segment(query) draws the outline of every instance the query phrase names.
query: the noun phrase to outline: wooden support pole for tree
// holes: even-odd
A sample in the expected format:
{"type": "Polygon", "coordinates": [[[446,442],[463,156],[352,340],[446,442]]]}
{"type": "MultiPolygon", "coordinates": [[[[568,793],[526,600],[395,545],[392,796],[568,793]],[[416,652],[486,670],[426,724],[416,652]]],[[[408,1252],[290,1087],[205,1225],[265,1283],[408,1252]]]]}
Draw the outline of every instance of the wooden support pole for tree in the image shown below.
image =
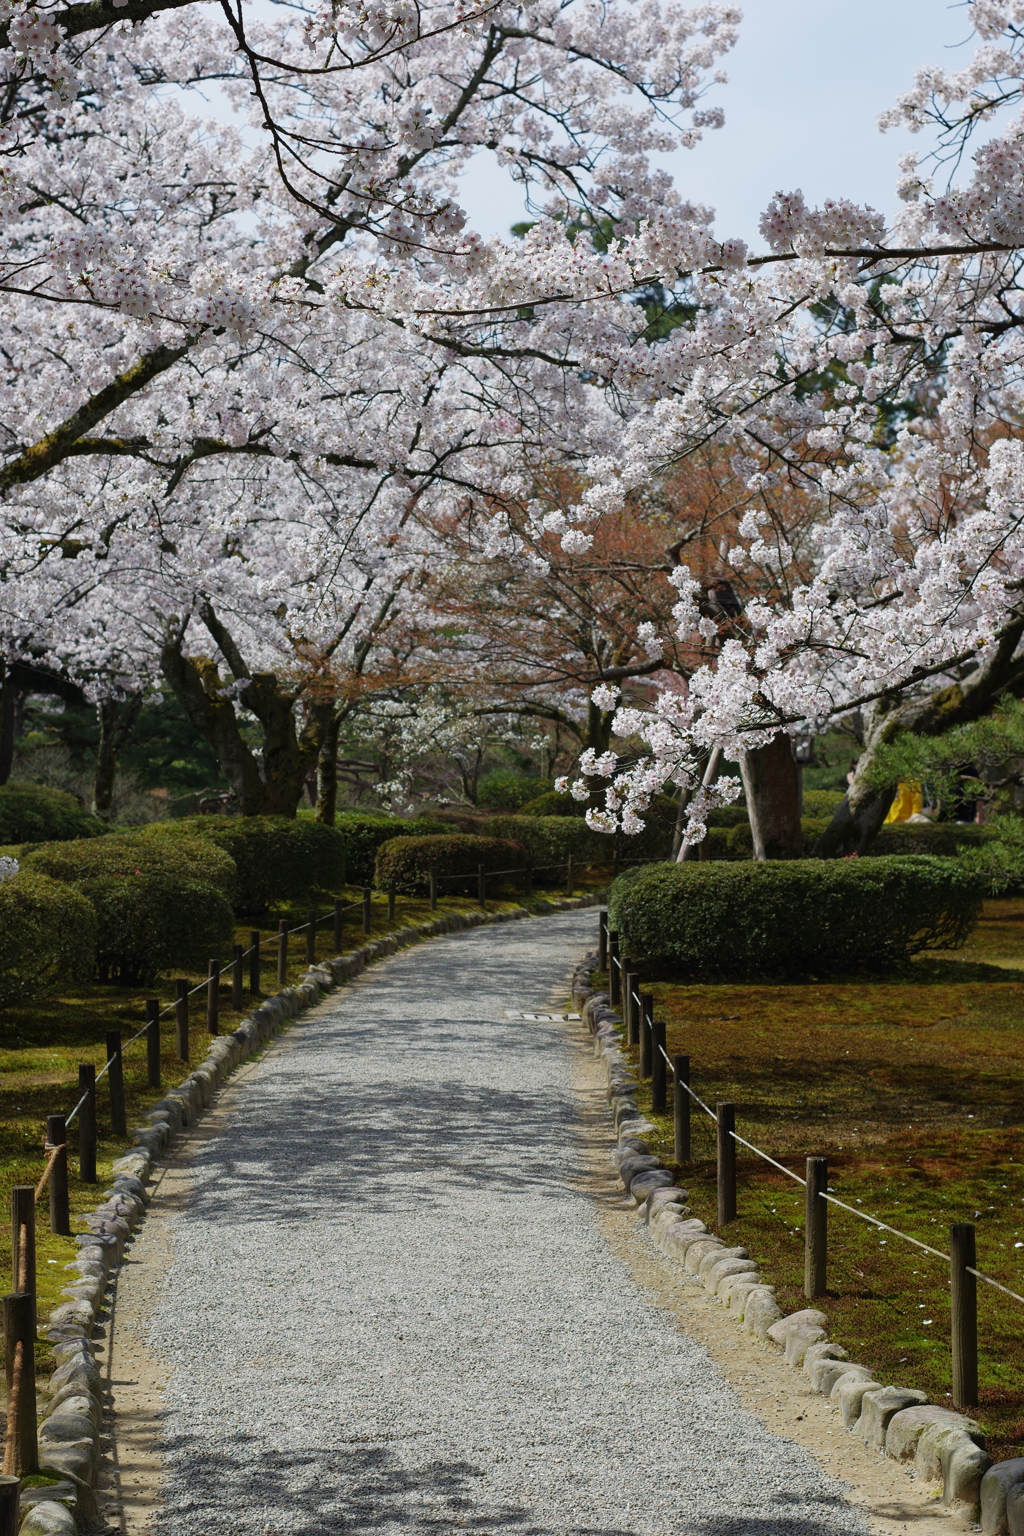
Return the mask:
{"type": "Polygon", "coordinates": [[[161,1049],[160,1026],[160,1007],[159,1000],[150,998],[145,1001],[146,1019],[147,1081],[149,1087],[159,1089],[161,1085],[161,1049]]]}
{"type": "Polygon", "coordinates": [[[621,1003],[621,976],[619,950],[619,935],[617,931],[609,929],[608,939],[609,998],[611,1007],[619,1007],[621,1003]]]}
{"type": "Polygon", "coordinates": [[[437,874],[435,870],[429,871],[429,909],[433,912],[437,910],[437,874]]]}
{"type": "Polygon", "coordinates": [[[219,1034],[219,1001],[220,979],[220,958],[211,958],[208,963],[207,1000],[207,1028],[210,1035],[215,1036],[219,1034]]]}
{"type": "Polygon", "coordinates": [[[827,1223],[828,1203],[822,1196],[828,1189],[828,1161],[826,1157],[815,1156],[806,1158],[805,1259],[804,1294],[811,1299],[825,1295],[826,1290],[827,1250],[827,1223]]]}
{"type": "Polygon", "coordinates": [[[653,1042],[652,1027],[654,999],[652,994],[640,993],[640,1037],[639,1074],[642,1080],[652,1078],[653,1064],[653,1042]]]}
{"type": "Polygon", "coordinates": [[[242,945],[236,943],[232,948],[231,995],[231,1006],[234,1011],[241,1012],[244,1007],[244,951],[242,945]]]}
{"type": "Polygon", "coordinates": [[[287,984],[288,962],[288,943],[289,939],[287,919],[280,919],[278,931],[277,980],[279,987],[287,984]]]}
{"type": "Polygon", "coordinates": [[[12,1293],[30,1295],[35,1303],[37,1289],[36,1242],[35,1219],[35,1191],[33,1185],[15,1185],[11,1192],[12,1247],[12,1293]]]}
{"type": "Polygon", "coordinates": [[[5,1442],[3,1471],[8,1474],[35,1475],[38,1471],[34,1345],[35,1331],[34,1320],[35,1310],[33,1298],[26,1294],[9,1294],[3,1299],[5,1360],[8,1407],[8,1431],[5,1442]]]}
{"type": "Polygon", "coordinates": [[[666,1039],[666,1026],[663,1020],[652,1020],[650,1026],[652,1041],[652,1067],[651,1078],[652,1108],[655,1113],[664,1113],[667,1107],[667,1069],[668,1065],[665,1053],[666,1039]]]}
{"type": "Polygon", "coordinates": [[[97,1128],[96,1069],[92,1063],[84,1063],[79,1066],[78,1078],[79,1096],[81,1103],[78,1116],[79,1172],[80,1182],[93,1184],[97,1183],[97,1128]]]}
{"type": "Polygon", "coordinates": [[[259,930],[250,931],[249,976],[249,990],[251,996],[256,997],[261,996],[261,951],[260,944],[261,936],[259,930]]]}
{"type": "Polygon", "coordinates": [[[17,1536],[19,1521],[20,1493],[20,1476],[13,1474],[0,1474],[0,1536],[17,1536]]]}
{"type": "Polygon", "coordinates": [[[49,1182],[50,1230],[55,1234],[70,1235],[71,1229],[70,1222],[66,1118],[62,1113],[46,1117],[46,1139],[48,1148],[59,1148],[50,1166],[49,1182]]]}
{"type": "Polygon", "coordinates": [[[950,1226],[951,1293],[952,1397],[955,1408],[961,1409],[977,1406],[978,1397],[977,1280],[970,1270],[977,1268],[975,1227],[971,1224],[957,1223],[950,1226]]]}
{"type": "Polygon", "coordinates": [[[718,1225],[723,1226],[736,1219],[737,1210],[736,1187],[736,1143],[733,1136],[735,1128],[735,1105],[730,1102],[723,1102],[716,1105],[717,1125],[717,1163],[718,1225]]]}
{"type": "Polygon", "coordinates": [[[371,906],[372,892],[371,887],[363,887],[362,892],[362,930],[364,935],[370,935],[372,928],[372,910],[371,906]]]}
{"type": "Polygon", "coordinates": [[[602,974],[608,970],[608,911],[602,908],[599,912],[598,955],[598,969],[602,974]]]}
{"type": "Polygon", "coordinates": [[[127,1130],[123,1070],[121,1030],[111,1030],[106,1032],[106,1053],[109,1064],[107,1072],[112,1132],[114,1136],[123,1137],[127,1135],[127,1130]]]}
{"type": "Polygon", "coordinates": [[[306,934],[306,959],[309,966],[314,965],[316,960],[316,935],[317,913],[316,909],[307,909],[306,934]]]}
{"type": "Polygon", "coordinates": [[[690,1057],[685,1054],[675,1054],[673,1058],[674,1098],[674,1158],[677,1163],[688,1163],[691,1159],[691,1104],[690,1095],[686,1090],[690,1082],[690,1057]]]}
{"type": "Polygon", "coordinates": [[[179,1059],[185,1063],[189,1062],[189,981],[185,978],[177,978],[175,982],[176,1051],[179,1059]]]}

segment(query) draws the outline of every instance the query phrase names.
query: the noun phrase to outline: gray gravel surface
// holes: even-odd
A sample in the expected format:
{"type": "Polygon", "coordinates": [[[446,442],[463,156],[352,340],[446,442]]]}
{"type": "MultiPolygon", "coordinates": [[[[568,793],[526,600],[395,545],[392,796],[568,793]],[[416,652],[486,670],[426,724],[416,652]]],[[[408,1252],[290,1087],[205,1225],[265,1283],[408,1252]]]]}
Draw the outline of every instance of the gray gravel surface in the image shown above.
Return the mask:
{"type": "Polygon", "coordinates": [[[860,1536],[868,1527],[806,1453],[745,1413],[707,1355],[638,1289],[600,1237],[588,1197],[572,1187],[577,1147],[564,1025],[507,1019],[506,1010],[543,1004],[593,938],[595,915],[584,911],[472,931],[421,945],[392,958],[328,1002],[240,1085],[230,1130],[198,1152],[194,1197],[173,1228],[175,1259],[152,1323],[151,1340],[171,1362],[164,1444],[169,1478],[160,1536],[267,1533],[591,1533],[595,1536],[860,1536]]]}

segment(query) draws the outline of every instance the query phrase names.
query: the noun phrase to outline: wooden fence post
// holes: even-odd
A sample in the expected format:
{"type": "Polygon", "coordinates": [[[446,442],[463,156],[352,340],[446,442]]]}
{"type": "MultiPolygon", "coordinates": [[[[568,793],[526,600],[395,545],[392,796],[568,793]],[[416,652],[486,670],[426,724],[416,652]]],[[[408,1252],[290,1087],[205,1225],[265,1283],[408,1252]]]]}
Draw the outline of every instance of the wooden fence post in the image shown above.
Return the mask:
{"type": "Polygon", "coordinates": [[[333,905],[333,943],[336,956],[340,956],[343,951],[343,904],[340,898],[335,898],[333,905]]]}
{"type": "Polygon", "coordinates": [[[79,1065],[78,1082],[81,1104],[78,1117],[79,1141],[79,1175],[81,1182],[95,1184],[97,1180],[96,1159],[97,1155],[96,1070],[92,1063],[79,1065]]]}
{"type": "Polygon", "coordinates": [[[0,1473],[0,1536],[17,1536],[19,1520],[20,1496],[20,1479],[18,1475],[0,1473]]]}
{"type": "Polygon", "coordinates": [[[608,915],[607,910],[601,909],[599,913],[598,956],[598,971],[604,974],[608,969],[608,915]]]}
{"type": "Polygon", "coordinates": [[[127,1132],[123,1072],[121,1030],[106,1031],[106,1053],[109,1064],[107,1072],[109,1088],[111,1127],[114,1136],[125,1137],[127,1132]]]}
{"type": "Polygon", "coordinates": [[[260,930],[250,931],[249,977],[249,987],[250,995],[255,997],[261,995],[261,975],[260,930]]]}
{"type": "Polygon", "coordinates": [[[278,935],[277,976],[278,985],[283,986],[287,984],[288,961],[288,947],[289,937],[287,920],[282,918],[279,922],[278,935]]]}
{"type": "Polygon", "coordinates": [[[485,869],[482,863],[477,865],[478,901],[481,908],[486,909],[486,878],[485,869]]]}
{"type": "Polygon", "coordinates": [[[632,959],[625,958],[621,961],[624,993],[623,1000],[627,1030],[628,1044],[640,1045],[640,1006],[637,1000],[640,984],[639,973],[633,969],[632,959]]]}
{"type": "Polygon", "coordinates": [[[36,1242],[35,1223],[35,1191],[32,1185],[13,1186],[11,1194],[12,1242],[12,1292],[32,1296],[34,1306],[37,1292],[36,1242]]]}
{"type": "Polygon", "coordinates": [[[35,1339],[33,1298],[26,1294],[9,1294],[3,1300],[6,1377],[8,1404],[15,1414],[15,1430],[13,1448],[15,1466],[8,1466],[5,1454],[4,1468],[8,1472],[34,1476],[38,1471],[34,1344],[35,1339]],[[19,1379],[16,1401],[14,1391],[16,1369],[19,1379]]]}
{"type": "Polygon", "coordinates": [[[816,1156],[806,1158],[805,1253],[804,1294],[811,1299],[823,1296],[826,1291],[827,1251],[827,1224],[828,1204],[821,1196],[827,1191],[828,1177],[828,1161],[826,1157],[816,1156]]]}
{"type": "Polygon", "coordinates": [[[429,871],[429,909],[433,912],[437,910],[437,874],[435,870],[429,871]]]}
{"type": "Polygon", "coordinates": [[[390,926],[395,923],[396,889],[393,883],[388,889],[388,922],[390,926]]]}
{"type": "Polygon", "coordinates": [[[240,1012],[244,1009],[244,963],[243,959],[244,951],[242,945],[236,943],[232,948],[231,995],[231,1005],[233,1010],[240,1012]]]}
{"type": "Polygon", "coordinates": [[[950,1227],[951,1294],[952,1397],[955,1408],[961,1409],[976,1406],[978,1402],[977,1290],[976,1276],[968,1271],[977,1267],[975,1226],[957,1222],[950,1227]]]}
{"type": "Polygon", "coordinates": [[[161,1087],[161,1049],[160,1026],[160,1005],[158,999],[147,999],[145,1005],[147,1022],[146,1029],[147,1073],[148,1086],[157,1089],[161,1087]]]}
{"type": "Polygon", "coordinates": [[[215,1036],[219,1034],[219,1000],[220,978],[220,958],[210,958],[208,965],[207,998],[207,1027],[210,1035],[215,1036]]]}
{"type": "Polygon", "coordinates": [[[736,1218],[737,1211],[736,1190],[736,1143],[733,1137],[735,1126],[735,1105],[730,1102],[723,1102],[716,1105],[717,1130],[718,1224],[724,1226],[736,1218]]]}
{"type": "Polygon", "coordinates": [[[690,1057],[685,1054],[675,1054],[673,1058],[674,1098],[674,1158],[677,1163],[688,1163],[691,1159],[691,1106],[690,1095],[686,1090],[690,1082],[690,1057]]]}
{"type": "Polygon", "coordinates": [[[609,929],[608,939],[609,998],[611,1007],[619,1007],[621,1003],[621,978],[619,958],[619,936],[617,930],[609,929]]]}
{"type": "Polygon", "coordinates": [[[314,965],[316,960],[316,935],[317,913],[316,909],[307,909],[306,936],[306,959],[309,966],[314,965]]]}
{"type": "Polygon", "coordinates": [[[176,1051],[179,1059],[185,1063],[189,1062],[189,983],[186,977],[175,980],[176,1051]]]}
{"type": "Polygon", "coordinates": [[[372,894],[371,888],[365,886],[362,890],[362,930],[364,935],[370,935],[372,930],[372,910],[371,906],[372,894]]]}
{"type": "Polygon", "coordinates": [[[569,854],[567,860],[567,897],[571,898],[574,897],[575,869],[574,868],[574,856],[569,854]]]}
{"type": "Polygon", "coordinates": [[[50,1229],[54,1234],[71,1235],[70,1221],[68,1179],[67,1135],[65,1115],[48,1115],[46,1122],[46,1139],[49,1146],[62,1148],[54,1157],[50,1167],[49,1181],[50,1229]]]}
{"type": "Polygon", "coordinates": [[[652,1020],[650,1026],[652,1041],[652,1108],[655,1113],[664,1113],[667,1107],[667,1062],[665,1053],[666,1039],[666,1022],[652,1020]]]}
{"type": "Polygon", "coordinates": [[[652,994],[640,993],[640,1039],[639,1074],[642,1079],[652,1078],[653,1064],[653,1042],[652,1027],[654,999],[652,994]]]}
{"type": "Polygon", "coordinates": [[[524,893],[525,899],[529,900],[533,898],[534,890],[534,870],[531,862],[527,864],[524,874],[524,893]]]}

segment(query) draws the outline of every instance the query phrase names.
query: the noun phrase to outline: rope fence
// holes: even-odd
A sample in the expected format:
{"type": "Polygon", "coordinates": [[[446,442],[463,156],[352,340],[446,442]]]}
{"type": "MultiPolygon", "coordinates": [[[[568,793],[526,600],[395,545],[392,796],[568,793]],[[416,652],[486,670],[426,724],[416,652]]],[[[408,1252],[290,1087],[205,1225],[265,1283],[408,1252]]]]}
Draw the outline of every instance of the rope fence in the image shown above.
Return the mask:
{"type": "Polygon", "coordinates": [[[714,1109],[701,1098],[690,1082],[690,1056],[669,1054],[664,1043],[665,1024],[653,1019],[653,999],[641,991],[639,975],[632,961],[619,953],[619,933],[609,928],[607,911],[599,914],[599,968],[608,972],[610,1004],[621,1009],[624,1038],[639,1049],[638,1076],[652,1082],[652,1113],[668,1110],[665,1082],[670,1077],[673,1086],[674,1154],[677,1164],[690,1162],[690,1103],[696,1104],[715,1123],[717,1144],[717,1184],[719,1225],[735,1219],[737,1194],[735,1147],[739,1144],[805,1189],[806,1199],[804,1293],[810,1300],[825,1294],[827,1259],[827,1206],[832,1205],[950,1265],[953,1396],[957,1408],[977,1406],[977,1280],[1024,1305],[1024,1297],[976,1267],[976,1228],[968,1223],[953,1223],[950,1228],[950,1252],[945,1252],[842,1200],[827,1189],[828,1159],[808,1156],[804,1178],[735,1130],[735,1104],[723,1101],[714,1109]]]}

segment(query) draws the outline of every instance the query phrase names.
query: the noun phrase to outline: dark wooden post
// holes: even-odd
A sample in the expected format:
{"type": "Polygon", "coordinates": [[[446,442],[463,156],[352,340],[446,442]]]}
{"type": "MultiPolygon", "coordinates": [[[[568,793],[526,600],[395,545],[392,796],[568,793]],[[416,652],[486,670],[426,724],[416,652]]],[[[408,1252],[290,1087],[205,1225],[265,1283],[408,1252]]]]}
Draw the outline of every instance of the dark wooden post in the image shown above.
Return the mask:
{"type": "Polygon", "coordinates": [[[534,871],[532,863],[528,863],[524,872],[524,893],[525,899],[529,900],[533,898],[534,890],[534,871]]]}
{"type": "Polygon", "coordinates": [[[436,911],[437,907],[437,874],[434,869],[429,872],[429,908],[431,912],[436,911]]]}
{"type": "Polygon", "coordinates": [[[231,995],[231,1005],[233,1010],[240,1012],[244,1009],[244,954],[243,945],[235,944],[232,948],[231,995]]]}
{"type": "Polygon", "coordinates": [[[251,996],[261,996],[261,972],[260,931],[250,931],[249,975],[249,988],[251,996]]]}
{"type": "Polygon", "coordinates": [[[480,907],[486,909],[486,876],[484,866],[479,863],[477,867],[478,887],[478,900],[480,907]]]}
{"type": "Polygon", "coordinates": [[[306,954],[307,964],[311,966],[315,964],[316,956],[316,935],[317,913],[316,909],[307,909],[306,936],[306,954]]]}
{"type": "Polygon", "coordinates": [[[641,993],[640,998],[640,1041],[639,1074],[642,1079],[649,1079],[652,1075],[653,1064],[652,1057],[653,1047],[652,1026],[654,999],[652,994],[641,993]]]}
{"type": "Polygon", "coordinates": [[[23,1476],[36,1474],[38,1470],[34,1344],[35,1335],[33,1298],[26,1294],[11,1294],[3,1297],[4,1337],[8,1406],[12,1408],[12,1393],[14,1388],[16,1364],[20,1365],[17,1397],[14,1453],[16,1464],[14,1470],[23,1476]]]}
{"type": "Polygon", "coordinates": [[[690,1057],[685,1054],[675,1054],[673,1058],[674,1098],[674,1158],[677,1163],[688,1163],[691,1158],[691,1104],[690,1095],[686,1090],[690,1082],[690,1057]]]}
{"type": "Polygon", "coordinates": [[[968,1271],[977,1267],[975,1226],[957,1222],[950,1227],[951,1289],[952,1398],[954,1406],[961,1409],[976,1406],[978,1402],[977,1290],[976,1276],[968,1271]]]}
{"type": "Polygon", "coordinates": [[[617,931],[609,929],[608,936],[608,952],[609,996],[611,1006],[618,1008],[621,1004],[621,978],[619,958],[619,936],[617,931]]]}
{"type": "Polygon", "coordinates": [[[372,928],[372,912],[371,905],[372,893],[371,888],[365,886],[362,890],[362,930],[364,935],[370,935],[372,928]]]}
{"type": "Polygon", "coordinates": [[[279,987],[287,984],[288,960],[288,944],[289,940],[287,919],[279,920],[278,937],[277,980],[279,987]]]}
{"type": "Polygon", "coordinates": [[[637,999],[640,983],[639,973],[633,969],[633,961],[627,957],[621,961],[624,994],[623,1003],[628,1043],[632,1045],[640,1045],[640,1006],[637,999]]]}
{"type": "Polygon", "coordinates": [[[61,1148],[53,1158],[49,1175],[50,1231],[56,1234],[70,1235],[71,1229],[70,1224],[66,1119],[64,1115],[49,1115],[46,1121],[46,1138],[48,1146],[61,1148]]]}
{"type": "Polygon", "coordinates": [[[574,857],[569,853],[567,861],[567,896],[571,899],[574,895],[574,878],[575,874],[574,865],[574,857]]]}
{"type": "Polygon", "coordinates": [[[735,1105],[730,1102],[723,1102],[716,1105],[717,1130],[718,1224],[724,1226],[736,1218],[736,1144],[732,1134],[735,1128],[735,1105]]]}
{"type": "Polygon", "coordinates": [[[147,1081],[149,1087],[159,1089],[161,1085],[161,1049],[160,1026],[160,1005],[158,999],[147,999],[145,1005],[147,1022],[146,1031],[147,1066],[147,1081]]]}
{"type": "Polygon", "coordinates": [[[0,1536],[17,1536],[19,1520],[20,1492],[20,1477],[15,1474],[0,1474],[0,1536]]]}
{"type": "Polygon", "coordinates": [[[333,905],[333,942],[336,955],[341,955],[343,950],[343,904],[340,898],[335,898],[333,905]]]}
{"type": "Polygon", "coordinates": [[[392,884],[388,889],[388,922],[390,926],[395,923],[396,893],[395,886],[392,884]]]}
{"type": "Polygon", "coordinates": [[[219,958],[210,958],[208,965],[207,998],[207,1026],[209,1034],[215,1036],[219,1034],[219,1000],[220,978],[220,963],[219,958]]]}
{"type": "Polygon", "coordinates": [[[107,1072],[109,1087],[111,1126],[113,1136],[122,1137],[127,1136],[127,1130],[123,1072],[121,1030],[106,1031],[106,1052],[109,1065],[107,1072]]]}
{"type": "Polygon", "coordinates": [[[37,1285],[35,1215],[35,1193],[33,1185],[16,1185],[11,1192],[12,1242],[12,1292],[31,1296],[35,1304],[37,1285]]]}
{"type": "Polygon", "coordinates": [[[603,909],[599,911],[598,956],[598,970],[602,973],[606,972],[608,968],[608,911],[603,909]]]}
{"type": "Polygon", "coordinates": [[[189,981],[185,978],[175,979],[176,1050],[179,1059],[187,1063],[189,1059],[189,981]]]}
{"type": "Polygon", "coordinates": [[[827,1250],[827,1201],[821,1198],[828,1186],[828,1161],[826,1157],[816,1156],[806,1158],[805,1255],[804,1294],[811,1299],[823,1296],[826,1292],[827,1250]]]}
{"type": "Polygon", "coordinates": [[[79,1144],[79,1178],[84,1183],[97,1183],[96,1160],[97,1156],[96,1071],[94,1064],[87,1063],[79,1065],[78,1082],[81,1105],[78,1116],[79,1144]]]}
{"type": "Polygon", "coordinates": [[[652,1108],[655,1113],[664,1113],[667,1107],[667,1070],[668,1064],[665,1053],[666,1039],[666,1028],[665,1021],[651,1021],[652,1049],[652,1108]]]}

